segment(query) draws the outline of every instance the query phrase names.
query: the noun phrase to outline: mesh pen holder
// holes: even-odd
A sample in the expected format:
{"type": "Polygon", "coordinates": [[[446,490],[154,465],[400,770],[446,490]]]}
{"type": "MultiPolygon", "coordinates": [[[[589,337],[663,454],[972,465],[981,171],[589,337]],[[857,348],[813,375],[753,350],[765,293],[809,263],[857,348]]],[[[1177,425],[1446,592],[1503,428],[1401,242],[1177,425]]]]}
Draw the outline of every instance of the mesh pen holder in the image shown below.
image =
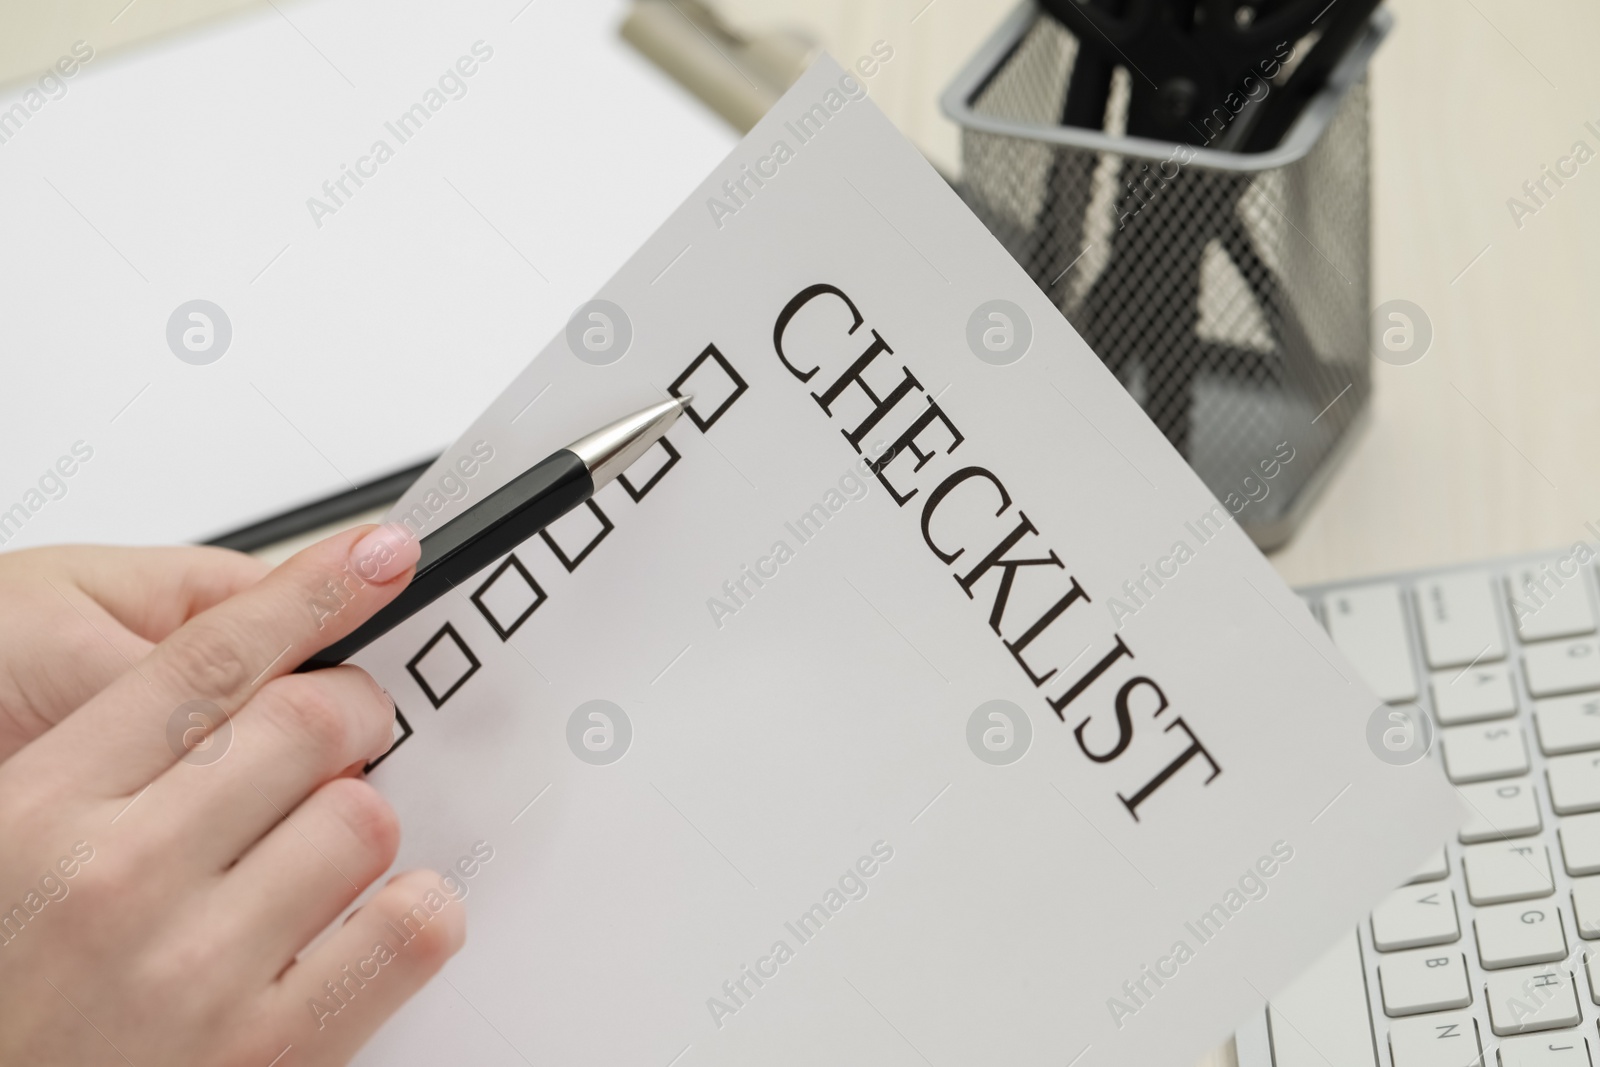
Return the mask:
{"type": "MultiPolygon", "coordinates": [[[[1105,131],[1063,126],[1058,121],[1079,46],[1075,36],[1028,1],[1011,14],[942,97],[943,111],[963,128],[963,197],[1043,289],[1260,547],[1270,550],[1286,542],[1366,413],[1371,388],[1367,64],[1393,20],[1381,9],[1275,149],[1250,155],[1124,136],[1130,74],[1120,66],[1113,75],[1105,131]]],[[[1223,128],[1220,118],[1203,126],[1206,133],[1223,128]]]]}

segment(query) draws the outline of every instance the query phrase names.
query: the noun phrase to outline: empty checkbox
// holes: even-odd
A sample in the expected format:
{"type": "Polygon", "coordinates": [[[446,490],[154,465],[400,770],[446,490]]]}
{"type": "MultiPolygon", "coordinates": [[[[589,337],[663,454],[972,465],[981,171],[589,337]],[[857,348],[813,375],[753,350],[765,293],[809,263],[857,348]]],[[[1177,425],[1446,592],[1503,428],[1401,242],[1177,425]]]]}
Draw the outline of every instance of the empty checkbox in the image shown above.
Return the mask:
{"type": "Polygon", "coordinates": [[[407,669],[437,710],[482,666],[451,624],[447,623],[407,665],[407,669]]]}
{"type": "Polygon", "coordinates": [[[500,565],[470,598],[501,639],[505,641],[520,627],[548,597],[514,553],[500,565]]]}
{"type": "Polygon", "coordinates": [[[703,433],[717,421],[748,388],[747,384],[715,346],[709,344],[667,389],[672,396],[693,395],[693,400],[685,413],[703,433]]]}
{"type": "Polygon", "coordinates": [[[613,523],[592,499],[587,501],[585,509],[575,509],[539,533],[541,537],[566,570],[571,573],[613,529],[613,523]]]}
{"type": "Polygon", "coordinates": [[[662,437],[624,472],[618,476],[618,481],[634,502],[639,502],[681,458],[679,453],[666,437],[662,437]]]}

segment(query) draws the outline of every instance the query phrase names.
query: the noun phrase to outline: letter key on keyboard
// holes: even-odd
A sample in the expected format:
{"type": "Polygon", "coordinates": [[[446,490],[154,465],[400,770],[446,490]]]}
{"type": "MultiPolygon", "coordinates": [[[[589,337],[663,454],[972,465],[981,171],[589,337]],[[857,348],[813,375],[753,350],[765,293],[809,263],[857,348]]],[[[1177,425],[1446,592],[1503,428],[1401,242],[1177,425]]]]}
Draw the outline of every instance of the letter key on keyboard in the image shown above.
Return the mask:
{"type": "Polygon", "coordinates": [[[1507,578],[1513,614],[1523,641],[1536,641],[1594,633],[1595,620],[1581,567],[1571,578],[1558,573],[1559,561],[1547,561],[1543,566],[1527,565],[1515,568],[1507,578]]]}
{"type": "Polygon", "coordinates": [[[1393,1018],[1468,1006],[1472,1000],[1464,960],[1459,950],[1433,950],[1424,949],[1385,956],[1378,965],[1385,1013],[1393,1018]]]}
{"type": "Polygon", "coordinates": [[[1430,668],[1462,667],[1475,662],[1492,662],[1505,657],[1505,645],[1496,616],[1492,580],[1487,572],[1479,571],[1441,576],[1419,582],[1416,588],[1417,608],[1423,634],[1426,658],[1430,668]]]}
{"type": "Polygon", "coordinates": [[[1577,754],[1549,758],[1547,762],[1547,776],[1550,788],[1552,805],[1559,814],[1567,815],[1600,810],[1600,754],[1577,754]]]}
{"type": "Polygon", "coordinates": [[[1492,1029],[1499,1036],[1529,1033],[1576,1025],[1581,1019],[1575,991],[1570,974],[1562,967],[1547,967],[1539,969],[1496,972],[1486,977],[1486,993],[1492,1029]]]}
{"type": "MultiPolygon", "coordinates": [[[[1578,934],[1582,938],[1589,940],[1600,939],[1600,878],[1578,878],[1573,880],[1572,897],[1578,934]]],[[[1600,997],[1596,997],[1596,1003],[1600,1005],[1600,997]]]]}
{"type": "Polygon", "coordinates": [[[1511,781],[1495,781],[1459,786],[1457,792],[1469,806],[1471,814],[1459,832],[1461,843],[1470,844],[1537,834],[1542,828],[1542,819],[1530,779],[1523,778],[1511,781]]]}
{"type": "Polygon", "coordinates": [[[1441,725],[1447,726],[1510,716],[1516,713],[1516,700],[1508,667],[1504,663],[1473,668],[1467,671],[1443,671],[1433,676],[1431,683],[1435,715],[1441,725]]]}
{"type": "Polygon", "coordinates": [[[1390,583],[1344,588],[1326,599],[1327,631],[1341,651],[1348,657],[1363,679],[1385,702],[1413,701],[1419,693],[1412,662],[1409,637],[1398,587],[1390,583]]]}
{"type": "Polygon", "coordinates": [[[1591,1067],[1584,1039],[1580,1034],[1548,1034],[1506,1038],[1499,1046],[1499,1067],[1591,1067]]]}
{"type": "Polygon", "coordinates": [[[1371,921],[1374,943],[1380,952],[1442,944],[1458,940],[1460,935],[1454,893],[1448,887],[1424,884],[1404,887],[1389,894],[1372,912],[1371,921]]]}
{"type": "Polygon", "coordinates": [[[1447,774],[1452,782],[1460,784],[1525,774],[1529,768],[1528,754],[1520,726],[1515,723],[1494,724],[1452,727],[1441,730],[1441,742],[1447,774]]]}
{"type": "Polygon", "coordinates": [[[1600,812],[1566,817],[1561,820],[1558,831],[1564,865],[1568,874],[1576,876],[1600,874],[1600,812]]]}
{"type": "Polygon", "coordinates": [[[1496,904],[1548,896],[1554,892],[1553,877],[1546,848],[1536,841],[1523,843],[1511,842],[1465,846],[1462,851],[1462,861],[1469,900],[1476,905],[1496,904]]]}
{"type": "Polygon", "coordinates": [[[1566,943],[1559,910],[1552,901],[1493,906],[1479,909],[1473,918],[1480,961],[1487,970],[1562,960],[1566,953],[1566,943]]]}
{"type": "Polygon", "coordinates": [[[1476,1023],[1469,1012],[1450,1012],[1395,1020],[1389,1024],[1389,1043],[1394,1067],[1483,1067],[1476,1023]]]}
{"type": "Polygon", "coordinates": [[[1527,646],[1524,651],[1525,674],[1530,691],[1534,697],[1548,697],[1600,689],[1600,645],[1594,638],[1575,641],[1527,646]]]}
{"type": "Polygon", "coordinates": [[[1547,755],[1558,755],[1600,748],[1600,694],[1583,694],[1535,701],[1534,712],[1541,749],[1547,755]]]}

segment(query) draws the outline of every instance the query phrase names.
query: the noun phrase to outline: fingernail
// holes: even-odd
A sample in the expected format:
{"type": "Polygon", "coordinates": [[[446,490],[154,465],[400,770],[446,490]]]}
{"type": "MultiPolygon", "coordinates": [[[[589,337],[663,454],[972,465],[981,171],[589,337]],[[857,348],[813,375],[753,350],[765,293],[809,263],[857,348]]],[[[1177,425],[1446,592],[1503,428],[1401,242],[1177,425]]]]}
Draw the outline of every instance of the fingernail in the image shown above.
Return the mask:
{"type": "Polygon", "coordinates": [[[420,558],[420,541],[402,524],[395,523],[382,525],[363,536],[351,549],[349,560],[351,569],[364,580],[378,584],[389,582],[414,566],[420,558]]]}

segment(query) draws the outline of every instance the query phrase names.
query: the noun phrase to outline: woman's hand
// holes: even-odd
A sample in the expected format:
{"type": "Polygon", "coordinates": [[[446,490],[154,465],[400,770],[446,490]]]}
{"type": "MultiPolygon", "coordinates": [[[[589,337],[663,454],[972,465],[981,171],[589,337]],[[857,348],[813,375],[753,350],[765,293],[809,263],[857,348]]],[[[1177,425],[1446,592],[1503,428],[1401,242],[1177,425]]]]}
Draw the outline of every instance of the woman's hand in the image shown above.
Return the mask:
{"type": "Polygon", "coordinates": [[[244,1065],[341,1064],[460,947],[464,933],[462,909],[438,891],[439,877],[425,870],[399,876],[312,950],[306,946],[392,863],[399,842],[395,815],[358,770],[390,746],[394,705],[365,672],[348,666],[300,675],[290,673],[305,657],[350,632],[398,594],[409,579],[419,548],[396,527],[349,531],[313,546],[270,573],[244,557],[212,550],[53,549],[0,558],[0,765],[0,1062],[37,1064],[244,1065]]]}
{"type": "Polygon", "coordinates": [[[0,554],[0,763],[104,688],[190,618],[256,583],[271,568],[248,556],[221,549],[202,547],[142,548],[63,546],[0,554]]]}

